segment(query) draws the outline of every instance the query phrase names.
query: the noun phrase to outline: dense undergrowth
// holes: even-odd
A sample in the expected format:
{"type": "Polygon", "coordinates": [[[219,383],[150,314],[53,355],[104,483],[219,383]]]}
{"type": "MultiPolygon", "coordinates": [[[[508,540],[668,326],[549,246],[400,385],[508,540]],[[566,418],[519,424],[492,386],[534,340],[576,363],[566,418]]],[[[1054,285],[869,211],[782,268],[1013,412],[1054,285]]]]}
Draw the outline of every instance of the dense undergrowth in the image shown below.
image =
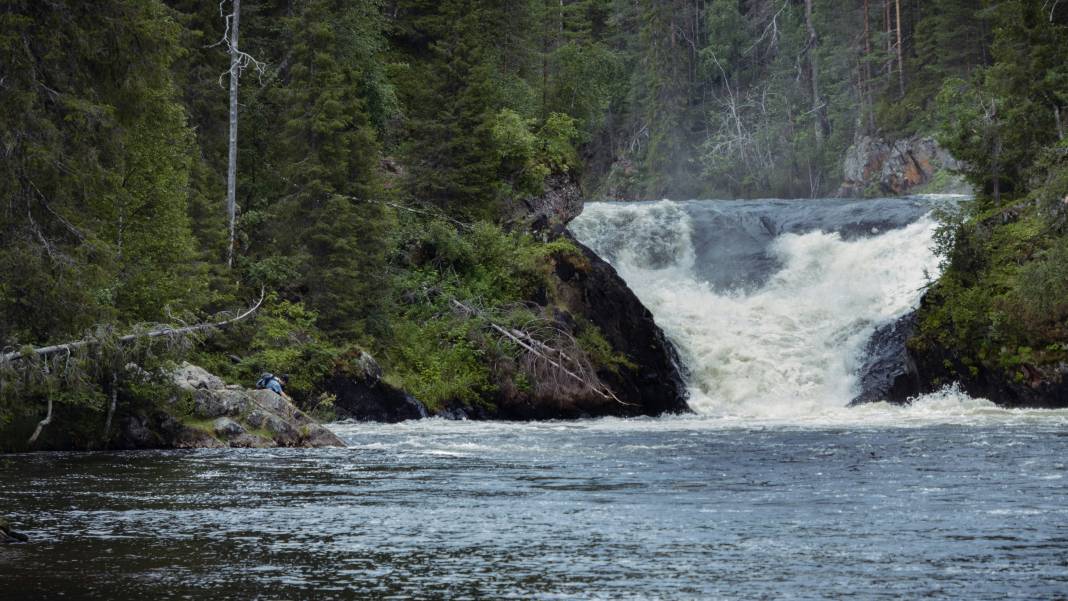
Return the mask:
{"type": "Polygon", "coordinates": [[[925,296],[918,334],[909,344],[921,357],[940,358],[941,379],[968,379],[987,373],[999,373],[1020,382],[1040,379],[1036,370],[1068,361],[1068,140],[1061,114],[1068,101],[1068,10],[1044,11],[1029,3],[1007,2],[987,16],[994,25],[993,63],[969,80],[948,80],[941,95],[942,143],[968,164],[965,173],[978,192],[975,199],[945,218],[938,237],[938,250],[943,258],[943,274],[925,296]]]}

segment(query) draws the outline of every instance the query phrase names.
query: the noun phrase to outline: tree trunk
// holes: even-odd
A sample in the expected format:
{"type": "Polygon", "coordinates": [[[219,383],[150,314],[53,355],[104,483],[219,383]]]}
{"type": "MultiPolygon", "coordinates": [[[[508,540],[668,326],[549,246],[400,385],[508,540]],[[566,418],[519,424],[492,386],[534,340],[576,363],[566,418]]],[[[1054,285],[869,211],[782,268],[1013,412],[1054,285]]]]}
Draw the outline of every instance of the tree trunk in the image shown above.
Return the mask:
{"type": "Polygon", "coordinates": [[[826,113],[823,109],[823,105],[819,92],[819,63],[817,51],[818,38],[813,19],[813,0],[805,0],[805,23],[809,38],[807,44],[810,73],[812,111],[815,118],[815,132],[817,143],[821,145],[827,133],[826,113]]]}
{"type": "Polygon", "coordinates": [[[229,241],[227,255],[227,266],[232,268],[235,246],[236,208],[237,137],[238,115],[238,86],[240,71],[240,56],[238,47],[239,37],[240,0],[233,0],[233,11],[231,16],[229,49],[231,60],[230,64],[229,137],[227,187],[227,209],[229,228],[229,241]]]}
{"type": "Polygon", "coordinates": [[[898,70],[899,88],[900,96],[903,97],[905,93],[905,84],[903,62],[903,47],[902,34],[901,11],[900,0],[895,0],[896,14],[897,57],[898,63],[898,70]]]}
{"type": "Polygon", "coordinates": [[[45,427],[51,424],[53,413],[53,400],[50,394],[47,400],[47,416],[39,422],[34,432],[27,442],[27,445],[32,445],[40,435],[45,427]]]}
{"type": "Polygon", "coordinates": [[[113,419],[117,406],[118,378],[118,371],[113,371],[112,373],[109,392],[110,400],[104,430],[105,439],[106,439],[111,429],[113,419]]]}
{"type": "Polygon", "coordinates": [[[872,77],[870,60],[871,50],[870,19],[870,13],[869,0],[864,0],[864,4],[863,8],[864,12],[864,48],[863,69],[864,84],[862,89],[867,105],[867,110],[868,128],[869,132],[873,132],[875,128],[874,119],[874,113],[872,93],[872,77]]]}
{"type": "Polygon", "coordinates": [[[886,38],[886,60],[883,68],[888,80],[892,70],[893,61],[891,57],[893,53],[892,19],[890,5],[890,0],[884,0],[884,19],[886,38]]]}

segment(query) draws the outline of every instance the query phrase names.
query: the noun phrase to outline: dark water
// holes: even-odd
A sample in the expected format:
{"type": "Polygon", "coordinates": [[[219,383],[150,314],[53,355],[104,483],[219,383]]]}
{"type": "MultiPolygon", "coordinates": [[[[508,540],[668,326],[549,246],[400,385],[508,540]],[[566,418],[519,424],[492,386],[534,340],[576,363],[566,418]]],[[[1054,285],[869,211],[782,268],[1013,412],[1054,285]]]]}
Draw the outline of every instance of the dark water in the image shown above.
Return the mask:
{"type": "Polygon", "coordinates": [[[354,447],[340,450],[222,451],[27,455],[0,457],[0,511],[30,533],[32,544],[0,546],[0,598],[125,598],[684,599],[801,599],[850,598],[1049,599],[1068,597],[1068,424],[1039,414],[1021,422],[990,420],[971,425],[791,427],[717,424],[701,418],[537,424],[421,423],[340,427],[354,447]]]}

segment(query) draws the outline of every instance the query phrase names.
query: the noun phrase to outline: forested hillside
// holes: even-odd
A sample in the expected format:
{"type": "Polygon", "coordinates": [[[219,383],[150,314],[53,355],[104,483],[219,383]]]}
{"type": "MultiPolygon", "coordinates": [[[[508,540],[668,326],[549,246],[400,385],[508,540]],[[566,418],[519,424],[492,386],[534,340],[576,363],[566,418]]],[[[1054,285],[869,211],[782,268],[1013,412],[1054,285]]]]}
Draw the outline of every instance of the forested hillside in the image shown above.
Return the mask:
{"type": "Polygon", "coordinates": [[[85,424],[85,445],[100,437],[98,419],[120,398],[120,411],[153,402],[159,392],[129,375],[184,354],[232,380],[248,383],[262,370],[293,373],[291,390],[311,408],[331,403],[322,382],[357,365],[365,350],[379,359],[389,381],[430,405],[486,406],[499,396],[542,397],[536,368],[517,357],[516,342],[486,334],[491,325],[555,324],[539,342],[568,347],[577,358],[572,370],[590,374],[573,395],[604,395],[599,382],[637,368],[608,331],[576,308],[560,270],[591,270],[589,259],[559,229],[521,223],[523,202],[580,185],[588,198],[823,196],[839,188],[846,149],[863,135],[888,140],[934,134],[963,161],[981,195],[971,219],[946,234],[950,278],[935,291],[953,308],[961,294],[973,300],[937,329],[996,346],[985,330],[1017,300],[1033,318],[1019,334],[995,329],[1032,351],[1063,323],[1063,217],[1068,4],[1023,0],[1000,2],[953,0],[534,0],[510,3],[463,0],[243,0],[238,43],[231,29],[236,3],[186,0],[12,0],[0,6],[0,345],[21,357],[1,364],[0,425],[21,433],[42,417],[44,398],[56,399],[70,424],[85,424]],[[115,337],[157,324],[185,325],[252,303],[263,289],[268,297],[256,320],[206,338],[167,345],[118,345],[115,337]],[[227,202],[231,77],[238,77],[234,235],[231,241],[227,202]],[[32,347],[87,338],[97,341],[88,352],[34,359],[32,347]],[[968,261],[989,251],[999,258],[973,269],[968,261]]]}

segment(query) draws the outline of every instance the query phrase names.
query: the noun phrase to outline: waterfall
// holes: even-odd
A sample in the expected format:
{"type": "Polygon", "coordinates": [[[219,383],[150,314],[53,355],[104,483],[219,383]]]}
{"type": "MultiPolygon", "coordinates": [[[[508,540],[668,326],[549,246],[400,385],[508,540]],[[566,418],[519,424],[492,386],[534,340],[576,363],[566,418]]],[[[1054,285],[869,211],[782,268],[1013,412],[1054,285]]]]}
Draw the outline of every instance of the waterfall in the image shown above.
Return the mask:
{"type": "Polygon", "coordinates": [[[875,328],[914,309],[926,285],[938,274],[938,260],[931,249],[936,224],[929,214],[935,201],[930,198],[866,200],[667,201],[632,203],[590,203],[571,227],[577,238],[611,262],[678,347],[691,390],[690,406],[703,415],[767,418],[787,418],[839,412],[857,392],[857,371],[866,344],[875,328]]]}

